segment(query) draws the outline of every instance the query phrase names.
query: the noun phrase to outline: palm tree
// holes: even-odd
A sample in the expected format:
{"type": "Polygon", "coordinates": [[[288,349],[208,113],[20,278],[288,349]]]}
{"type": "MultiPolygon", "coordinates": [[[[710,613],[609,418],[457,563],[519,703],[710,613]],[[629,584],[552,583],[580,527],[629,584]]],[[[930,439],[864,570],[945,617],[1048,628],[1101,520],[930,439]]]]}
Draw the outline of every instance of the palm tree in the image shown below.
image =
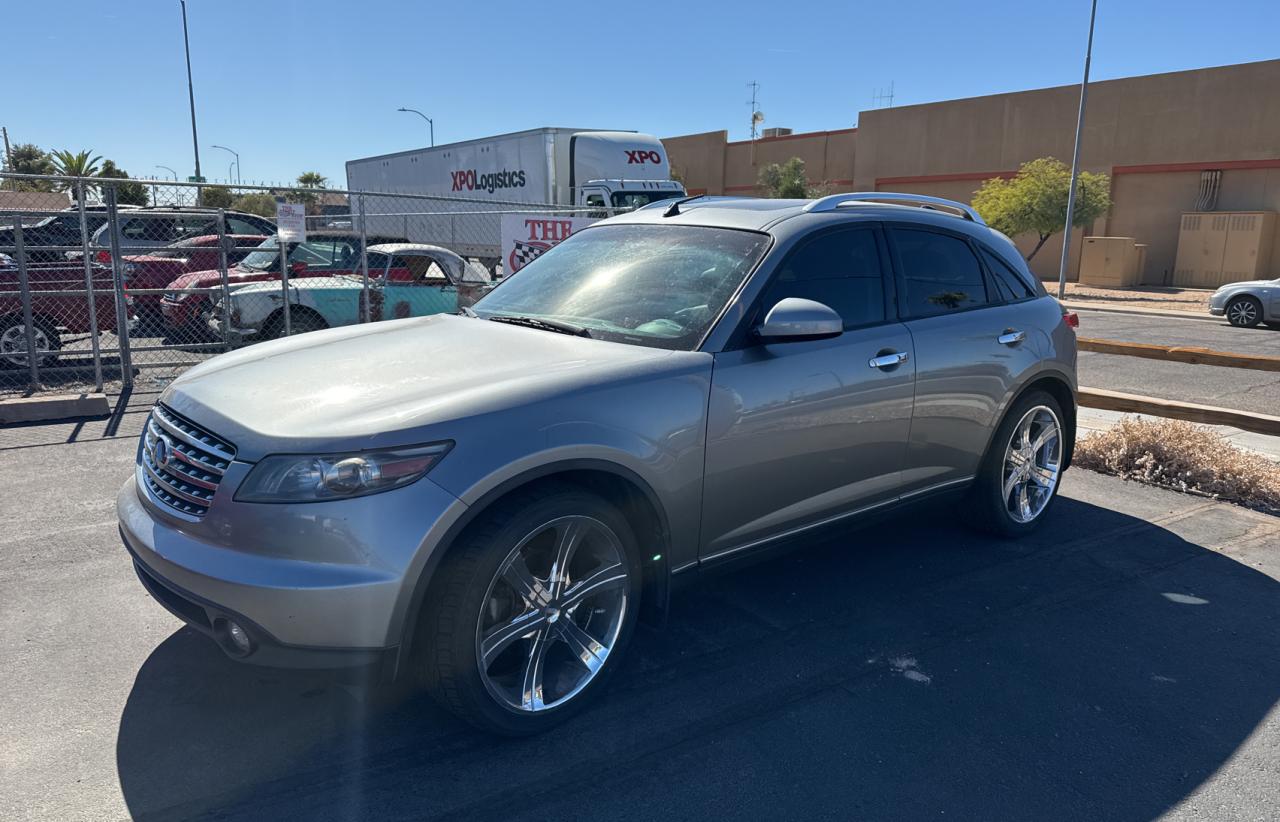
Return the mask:
{"type": "MultiPolygon", "coordinates": [[[[54,151],[51,155],[56,173],[63,176],[72,177],[91,177],[98,174],[101,156],[91,155],[90,151],[84,150],[77,153],[65,149],[54,151]]],[[[65,190],[71,190],[75,199],[75,185],[63,182],[59,185],[65,190]]],[[[86,185],[86,190],[93,187],[86,185]]]]}
{"type": "MultiPolygon", "coordinates": [[[[325,176],[315,171],[308,171],[299,175],[296,182],[299,187],[305,189],[315,189],[324,188],[328,180],[325,176]]],[[[315,214],[318,210],[318,199],[317,195],[305,191],[296,192],[288,197],[292,201],[304,204],[307,214],[315,214]]]]}
{"type": "Polygon", "coordinates": [[[316,171],[308,171],[299,175],[296,181],[299,187],[312,188],[324,188],[328,178],[316,171]]]}

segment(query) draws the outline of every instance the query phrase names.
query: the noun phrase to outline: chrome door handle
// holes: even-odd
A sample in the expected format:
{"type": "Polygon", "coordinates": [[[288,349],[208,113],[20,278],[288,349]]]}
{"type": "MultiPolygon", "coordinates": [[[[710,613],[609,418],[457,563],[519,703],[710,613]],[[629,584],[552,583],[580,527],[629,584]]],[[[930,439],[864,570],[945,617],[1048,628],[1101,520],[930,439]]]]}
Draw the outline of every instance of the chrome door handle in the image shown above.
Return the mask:
{"type": "Polygon", "coordinates": [[[1025,332],[1012,330],[1008,330],[997,338],[997,342],[1002,345],[1011,346],[1023,342],[1026,337],[1025,332]]]}
{"type": "Polygon", "coordinates": [[[908,353],[898,352],[894,352],[873,357],[869,361],[869,367],[877,369],[885,369],[894,367],[908,361],[909,357],[908,353]]]}

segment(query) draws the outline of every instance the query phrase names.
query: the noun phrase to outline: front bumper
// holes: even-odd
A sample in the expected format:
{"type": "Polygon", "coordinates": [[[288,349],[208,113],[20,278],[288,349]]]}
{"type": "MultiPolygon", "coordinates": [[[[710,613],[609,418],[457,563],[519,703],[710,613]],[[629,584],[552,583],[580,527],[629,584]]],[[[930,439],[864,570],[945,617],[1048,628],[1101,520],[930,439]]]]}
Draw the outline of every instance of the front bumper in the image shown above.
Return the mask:
{"type": "Polygon", "coordinates": [[[1211,305],[1208,310],[1211,315],[1216,316],[1225,316],[1225,307],[1216,307],[1211,305]]]}
{"type": "Polygon", "coordinates": [[[425,478],[406,488],[358,499],[300,505],[266,505],[234,502],[234,488],[250,466],[234,463],[207,516],[193,523],[171,516],[134,477],[122,487],[116,499],[120,534],[145,586],[161,604],[192,627],[215,638],[227,653],[248,662],[285,667],[341,667],[366,665],[395,655],[402,638],[413,592],[442,533],[466,506],[425,478]],[[252,637],[254,648],[248,655],[234,654],[223,636],[228,621],[235,621],[252,637]]]}

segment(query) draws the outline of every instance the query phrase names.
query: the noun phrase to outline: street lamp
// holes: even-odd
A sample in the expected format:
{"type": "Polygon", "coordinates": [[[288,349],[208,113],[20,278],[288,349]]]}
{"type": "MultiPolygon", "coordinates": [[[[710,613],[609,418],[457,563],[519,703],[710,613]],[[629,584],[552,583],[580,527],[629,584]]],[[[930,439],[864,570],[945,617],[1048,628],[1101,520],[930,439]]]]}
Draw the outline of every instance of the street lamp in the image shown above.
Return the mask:
{"type": "Polygon", "coordinates": [[[158,164],[154,167],[165,170],[171,173],[175,182],[178,180],[178,173],[173,169],[167,166],[158,164]]]}
{"type": "Polygon", "coordinates": [[[434,147],[434,121],[419,110],[402,107],[396,110],[400,112],[408,112],[417,114],[425,120],[427,121],[430,127],[430,136],[431,146],[434,147]]]}
{"type": "MultiPolygon", "coordinates": [[[[235,176],[236,185],[240,185],[241,181],[240,176],[240,160],[238,152],[224,146],[218,145],[210,145],[211,148],[224,150],[229,152],[234,156],[235,176]]],[[[230,167],[229,169],[229,178],[230,176],[230,167]]]]}
{"type": "Polygon", "coordinates": [[[197,204],[200,200],[200,189],[198,185],[201,181],[201,173],[198,149],[198,144],[192,75],[190,57],[189,40],[187,30],[187,17],[185,0],[180,0],[184,38],[184,46],[186,57],[186,64],[188,80],[189,100],[193,141],[193,149],[195,165],[195,180],[197,184],[197,204]]]}
{"type": "Polygon", "coordinates": [[[1085,56],[1083,78],[1081,87],[1070,182],[1069,188],[1066,220],[1058,283],[1058,300],[1064,299],[1071,235],[1073,225],[1075,202],[1077,192],[1082,134],[1086,108],[1093,38],[1096,16],[1097,0],[1092,0],[1088,37],[1085,56]]]}

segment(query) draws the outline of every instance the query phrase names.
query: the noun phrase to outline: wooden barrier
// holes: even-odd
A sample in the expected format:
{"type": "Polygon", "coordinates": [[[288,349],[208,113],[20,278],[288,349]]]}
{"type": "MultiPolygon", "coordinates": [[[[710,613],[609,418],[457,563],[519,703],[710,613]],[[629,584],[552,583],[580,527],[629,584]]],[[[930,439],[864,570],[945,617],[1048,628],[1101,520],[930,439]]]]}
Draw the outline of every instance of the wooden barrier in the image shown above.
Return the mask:
{"type": "Polygon", "coordinates": [[[1167,346],[1089,338],[1077,338],[1078,350],[1108,354],[1130,356],[1174,362],[1198,364],[1276,372],[1280,372],[1280,357],[1223,352],[1205,348],[1184,346],[1167,346]]]}
{"type": "Polygon", "coordinates": [[[1229,426],[1265,435],[1280,436],[1280,416],[1257,413],[1124,393],[1101,389],[1079,387],[1078,392],[1078,403],[1085,407],[1177,419],[1204,424],[1229,426]]]}

